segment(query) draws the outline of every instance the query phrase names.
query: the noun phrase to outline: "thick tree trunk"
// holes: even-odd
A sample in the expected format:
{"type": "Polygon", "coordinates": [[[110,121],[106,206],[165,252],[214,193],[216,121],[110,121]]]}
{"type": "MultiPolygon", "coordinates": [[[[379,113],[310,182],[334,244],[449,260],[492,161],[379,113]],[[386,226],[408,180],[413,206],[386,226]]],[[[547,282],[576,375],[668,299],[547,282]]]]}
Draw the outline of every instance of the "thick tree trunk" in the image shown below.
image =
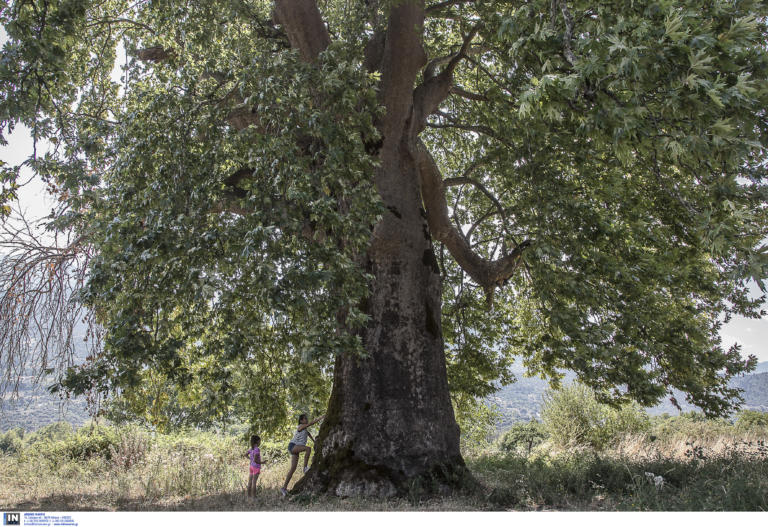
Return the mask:
{"type": "MultiPolygon", "coordinates": [[[[459,431],[450,401],[441,326],[441,283],[422,200],[418,134],[424,124],[423,110],[414,111],[414,84],[427,59],[423,46],[424,0],[407,0],[391,6],[383,46],[369,64],[381,72],[379,98],[386,111],[378,126],[383,138],[379,155],[382,164],[375,175],[375,184],[388,212],[374,229],[365,265],[374,278],[365,310],[372,320],[362,333],[366,357],[339,355],[335,366],[333,390],[316,445],[313,465],[307,476],[297,484],[298,489],[333,493],[340,496],[389,496],[406,493],[414,483],[428,484],[428,491],[457,487],[466,471],[459,449],[459,431]]],[[[329,41],[314,0],[276,0],[276,15],[285,26],[291,43],[311,63],[329,41]]],[[[420,109],[438,100],[431,89],[420,96],[420,109]]]]}
{"type": "Polygon", "coordinates": [[[380,191],[390,211],[375,228],[367,264],[375,279],[366,306],[371,322],[362,334],[367,357],[339,356],[336,363],[333,389],[326,416],[319,433],[312,469],[296,489],[334,493],[340,496],[400,496],[415,484],[426,485],[430,491],[445,491],[460,484],[465,470],[459,447],[459,433],[449,396],[441,324],[441,280],[421,203],[415,162],[402,142],[382,154],[383,164],[377,178],[380,191]]]}

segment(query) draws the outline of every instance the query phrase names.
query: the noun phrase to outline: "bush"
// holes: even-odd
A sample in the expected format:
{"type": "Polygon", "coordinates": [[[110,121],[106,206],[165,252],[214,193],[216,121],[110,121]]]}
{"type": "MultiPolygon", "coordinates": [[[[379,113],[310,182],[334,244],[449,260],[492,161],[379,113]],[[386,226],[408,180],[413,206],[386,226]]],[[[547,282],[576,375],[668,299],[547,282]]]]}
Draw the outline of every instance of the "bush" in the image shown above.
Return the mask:
{"type": "Polygon", "coordinates": [[[58,442],[52,450],[56,457],[61,456],[71,459],[87,459],[95,456],[99,456],[108,460],[112,458],[112,453],[120,447],[120,436],[115,428],[107,426],[103,426],[91,425],[80,429],[74,434],[65,440],[58,442]]]}
{"type": "Polygon", "coordinates": [[[57,422],[42,427],[27,436],[26,441],[29,444],[36,442],[50,443],[68,439],[74,435],[74,428],[70,423],[62,422],[57,422]]]}
{"type": "Polygon", "coordinates": [[[646,413],[635,403],[617,409],[597,401],[592,390],[580,384],[573,384],[559,390],[548,390],[544,397],[542,415],[544,427],[554,444],[562,447],[579,446],[588,446],[598,449],[602,449],[614,443],[626,434],[643,432],[648,429],[650,422],[646,413]]]}
{"type": "Polygon", "coordinates": [[[118,430],[119,442],[117,447],[109,445],[109,458],[113,461],[114,465],[124,469],[128,469],[135,465],[144,461],[149,453],[151,440],[148,434],[138,427],[132,426],[118,430]]]}
{"type": "Polygon", "coordinates": [[[730,422],[725,419],[709,419],[701,412],[685,412],[676,417],[665,414],[654,417],[651,421],[651,433],[659,439],[666,440],[679,440],[687,438],[694,438],[699,441],[714,439],[721,436],[732,434],[734,429],[730,422]]]}
{"type": "Polygon", "coordinates": [[[0,434],[0,451],[6,454],[14,454],[20,452],[23,447],[24,430],[20,428],[16,428],[8,431],[4,434],[0,434]]]}
{"type": "Polygon", "coordinates": [[[543,425],[537,421],[533,420],[529,422],[518,422],[505,432],[500,441],[499,448],[505,452],[523,452],[528,456],[534,447],[542,443],[547,437],[547,433],[543,425]]]}
{"type": "Polygon", "coordinates": [[[491,441],[491,436],[495,430],[495,423],[500,419],[500,413],[497,407],[490,407],[484,400],[464,394],[453,399],[454,410],[457,423],[460,428],[460,446],[462,453],[478,453],[488,447],[491,441]]]}
{"type": "Polygon", "coordinates": [[[194,456],[212,455],[229,459],[242,458],[249,447],[249,442],[240,440],[234,436],[214,432],[197,430],[184,430],[166,434],[156,433],[155,440],[158,448],[173,452],[186,452],[194,456]]]}
{"type": "Polygon", "coordinates": [[[768,413],[750,410],[743,410],[737,415],[735,425],[738,430],[743,431],[765,431],[768,427],[768,413]]]}
{"type": "Polygon", "coordinates": [[[281,442],[270,442],[262,440],[260,447],[262,462],[270,464],[276,464],[283,461],[289,460],[290,456],[287,449],[288,443],[287,441],[281,442]]]}
{"type": "Polygon", "coordinates": [[[606,425],[608,432],[608,436],[612,438],[610,442],[614,442],[624,436],[630,434],[638,434],[649,430],[650,426],[650,418],[642,407],[635,403],[622,406],[617,409],[606,406],[609,416],[606,425]]]}
{"type": "Polygon", "coordinates": [[[16,453],[28,448],[32,452],[38,453],[50,451],[53,448],[60,442],[70,439],[74,434],[73,427],[70,423],[58,422],[44,426],[33,432],[22,434],[23,440],[19,448],[16,449],[16,453]]]}

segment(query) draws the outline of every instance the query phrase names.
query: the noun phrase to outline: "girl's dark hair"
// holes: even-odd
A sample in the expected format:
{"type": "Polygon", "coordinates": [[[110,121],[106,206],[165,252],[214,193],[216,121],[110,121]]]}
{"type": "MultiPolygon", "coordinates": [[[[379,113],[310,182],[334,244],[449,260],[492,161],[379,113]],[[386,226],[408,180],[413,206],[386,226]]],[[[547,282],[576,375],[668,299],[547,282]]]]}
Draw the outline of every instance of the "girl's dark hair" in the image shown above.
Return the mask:
{"type": "Polygon", "coordinates": [[[253,447],[258,443],[260,442],[260,438],[259,436],[254,434],[255,435],[252,435],[250,440],[251,446],[252,447],[253,447]]]}
{"type": "Polygon", "coordinates": [[[301,414],[298,419],[299,424],[301,424],[302,419],[308,418],[306,414],[301,414]]]}

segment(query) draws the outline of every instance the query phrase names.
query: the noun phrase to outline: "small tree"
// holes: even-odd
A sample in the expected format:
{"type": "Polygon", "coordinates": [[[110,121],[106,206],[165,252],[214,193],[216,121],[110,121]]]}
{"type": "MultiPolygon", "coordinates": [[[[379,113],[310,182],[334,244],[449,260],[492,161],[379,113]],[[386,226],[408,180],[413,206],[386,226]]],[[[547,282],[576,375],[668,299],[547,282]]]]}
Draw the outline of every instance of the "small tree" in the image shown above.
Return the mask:
{"type": "Polygon", "coordinates": [[[522,450],[529,456],[534,447],[542,443],[547,437],[547,433],[543,424],[533,419],[529,422],[519,422],[514,424],[510,429],[506,431],[502,437],[499,445],[502,450],[508,452],[517,452],[522,450]]]}
{"type": "Polygon", "coordinates": [[[650,422],[647,415],[635,402],[618,408],[601,403],[597,400],[595,392],[591,389],[578,383],[569,386],[556,390],[551,389],[545,394],[542,416],[544,426],[554,444],[561,447],[580,446],[589,446],[599,449],[604,448],[625,434],[638,432],[648,429],[650,422]]]}
{"type": "Polygon", "coordinates": [[[768,413],[751,410],[743,410],[737,414],[735,424],[738,430],[760,430],[765,431],[768,427],[768,413]]]}
{"type": "Polygon", "coordinates": [[[477,452],[488,446],[496,425],[501,415],[497,407],[490,406],[483,400],[468,396],[453,398],[453,402],[456,420],[461,432],[461,447],[462,453],[477,452]]]}
{"type": "Polygon", "coordinates": [[[0,451],[6,454],[13,454],[19,452],[23,447],[24,430],[21,428],[14,428],[0,435],[0,451]]]}

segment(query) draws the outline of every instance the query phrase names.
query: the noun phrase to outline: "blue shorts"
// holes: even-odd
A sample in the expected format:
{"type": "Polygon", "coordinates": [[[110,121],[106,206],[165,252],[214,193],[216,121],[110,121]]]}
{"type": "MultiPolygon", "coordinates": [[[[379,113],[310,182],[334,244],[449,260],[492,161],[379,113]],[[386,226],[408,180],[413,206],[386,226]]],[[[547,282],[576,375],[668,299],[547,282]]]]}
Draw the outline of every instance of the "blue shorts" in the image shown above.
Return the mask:
{"type": "Polygon", "coordinates": [[[296,443],[290,442],[288,446],[288,450],[290,454],[294,455],[298,455],[299,454],[295,454],[291,451],[296,447],[294,446],[307,446],[305,445],[297,445],[296,443]]]}

